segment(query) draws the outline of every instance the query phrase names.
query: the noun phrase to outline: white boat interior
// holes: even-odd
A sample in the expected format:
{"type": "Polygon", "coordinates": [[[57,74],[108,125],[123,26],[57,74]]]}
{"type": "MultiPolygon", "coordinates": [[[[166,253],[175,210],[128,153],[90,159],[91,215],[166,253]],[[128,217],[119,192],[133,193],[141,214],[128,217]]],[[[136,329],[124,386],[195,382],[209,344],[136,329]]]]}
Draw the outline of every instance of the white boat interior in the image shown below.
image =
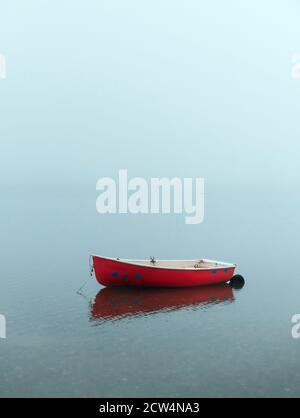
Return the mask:
{"type": "Polygon", "coordinates": [[[130,264],[152,267],[171,269],[211,269],[211,268],[215,269],[222,268],[235,267],[235,264],[212,260],[205,259],[183,260],[161,260],[151,257],[147,260],[137,259],[121,259],[117,258],[101,257],[101,258],[113,260],[130,264]]]}

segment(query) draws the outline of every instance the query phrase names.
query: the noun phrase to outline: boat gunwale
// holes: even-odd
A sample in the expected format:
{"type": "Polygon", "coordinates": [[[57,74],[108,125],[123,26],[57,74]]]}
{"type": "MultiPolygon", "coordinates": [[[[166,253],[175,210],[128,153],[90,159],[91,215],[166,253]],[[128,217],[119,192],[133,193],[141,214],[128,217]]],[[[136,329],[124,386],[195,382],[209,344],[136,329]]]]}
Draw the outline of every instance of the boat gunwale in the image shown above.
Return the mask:
{"type": "MultiPolygon", "coordinates": [[[[206,271],[219,269],[230,268],[236,268],[236,264],[223,262],[221,261],[206,259],[200,259],[204,262],[216,264],[209,267],[187,267],[177,268],[162,266],[141,264],[133,261],[137,260],[129,259],[119,259],[111,257],[106,257],[94,254],[91,254],[91,257],[95,257],[106,260],[113,261],[124,264],[136,266],[146,268],[151,268],[182,271],[186,270],[191,271],[206,271]]],[[[195,265],[201,261],[198,259],[183,259],[181,260],[158,260],[156,261],[169,262],[180,261],[195,262],[195,265]]],[[[149,262],[149,260],[140,260],[142,261],[149,262]]]]}

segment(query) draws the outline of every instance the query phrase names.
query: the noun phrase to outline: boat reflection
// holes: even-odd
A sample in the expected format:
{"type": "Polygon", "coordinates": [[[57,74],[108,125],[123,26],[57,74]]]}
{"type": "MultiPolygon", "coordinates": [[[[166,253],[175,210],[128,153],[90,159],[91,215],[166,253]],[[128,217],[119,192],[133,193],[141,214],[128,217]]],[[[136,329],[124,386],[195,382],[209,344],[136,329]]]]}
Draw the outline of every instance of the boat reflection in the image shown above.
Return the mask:
{"type": "Polygon", "coordinates": [[[91,305],[91,320],[99,322],[114,321],[130,317],[136,317],[154,314],[155,313],[173,311],[184,308],[204,308],[213,305],[234,302],[234,297],[232,287],[226,284],[212,286],[188,288],[175,288],[171,289],[155,288],[147,289],[139,288],[107,287],[100,290],[96,296],[94,301],[91,305]]]}

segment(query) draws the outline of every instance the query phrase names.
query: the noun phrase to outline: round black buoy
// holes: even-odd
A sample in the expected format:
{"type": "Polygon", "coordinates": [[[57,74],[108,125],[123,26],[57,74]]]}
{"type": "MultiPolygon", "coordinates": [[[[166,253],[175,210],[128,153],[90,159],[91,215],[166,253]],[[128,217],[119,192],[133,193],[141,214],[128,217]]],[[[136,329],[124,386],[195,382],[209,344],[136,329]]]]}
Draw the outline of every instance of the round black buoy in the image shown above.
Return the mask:
{"type": "Polygon", "coordinates": [[[236,274],[238,275],[234,275],[230,281],[230,285],[235,289],[241,289],[243,288],[245,284],[245,281],[242,275],[236,274]]]}

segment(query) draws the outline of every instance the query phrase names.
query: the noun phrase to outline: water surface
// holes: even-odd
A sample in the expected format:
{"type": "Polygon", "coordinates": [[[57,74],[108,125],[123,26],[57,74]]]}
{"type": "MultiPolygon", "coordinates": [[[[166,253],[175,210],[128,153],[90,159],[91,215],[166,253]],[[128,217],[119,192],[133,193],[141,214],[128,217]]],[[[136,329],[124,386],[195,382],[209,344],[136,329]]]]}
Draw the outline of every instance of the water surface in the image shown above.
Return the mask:
{"type": "Polygon", "coordinates": [[[286,191],[280,194],[261,189],[246,192],[233,188],[225,190],[212,189],[207,191],[205,223],[197,226],[185,225],[182,215],[98,215],[95,209],[96,192],[90,188],[62,186],[44,188],[38,187],[6,188],[3,193],[3,209],[0,311],[7,318],[7,339],[0,339],[0,396],[68,396],[93,397],[116,396],[300,396],[300,342],[291,338],[291,316],[299,311],[300,280],[297,266],[300,198],[296,191],[286,191]],[[203,257],[238,263],[238,271],[246,278],[246,286],[238,291],[225,286],[209,289],[158,290],[133,292],[102,288],[88,274],[88,257],[90,253],[124,257],[190,258],[203,257]],[[79,295],[75,292],[87,280],[79,295]]]}

